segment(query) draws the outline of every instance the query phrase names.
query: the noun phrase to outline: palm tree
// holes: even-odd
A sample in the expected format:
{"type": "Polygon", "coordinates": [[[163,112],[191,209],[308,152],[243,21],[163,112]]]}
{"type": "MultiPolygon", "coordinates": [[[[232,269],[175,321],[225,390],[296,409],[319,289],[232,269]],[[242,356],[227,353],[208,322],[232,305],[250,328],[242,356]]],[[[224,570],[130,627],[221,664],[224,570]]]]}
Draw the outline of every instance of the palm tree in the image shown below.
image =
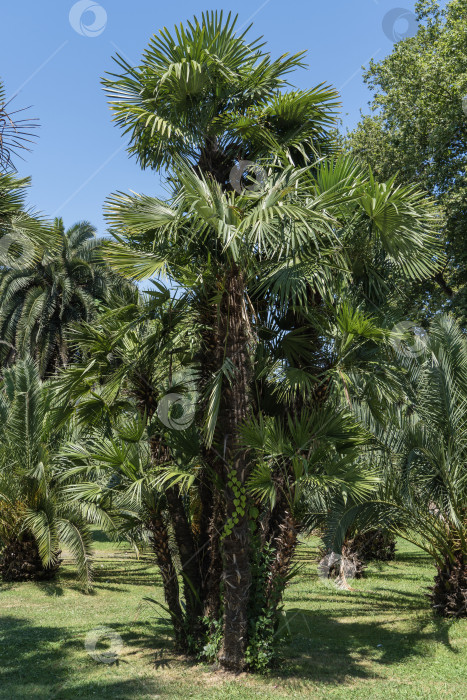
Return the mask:
{"type": "MultiPolygon", "coordinates": [[[[251,471],[251,465],[240,445],[240,425],[248,417],[253,378],[253,353],[259,330],[257,308],[266,302],[272,306],[270,299],[292,301],[296,309],[307,309],[306,289],[319,287],[328,298],[333,297],[330,270],[346,268],[345,252],[336,233],[345,223],[345,210],[355,205],[366,211],[371,196],[378,204],[367,213],[375,231],[397,257],[399,226],[406,232],[409,216],[413,223],[412,239],[405,235],[403,246],[411,245],[420,253],[417,265],[422,270],[431,263],[422,250],[423,242],[430,248],[430,237],[423,230],[423,222],[429,222],[430,217],[416,192],[389,187],[384,191],[344,159],[311,168],[272,170],[262,192],[247,192],[239,195],[199,176],[182,164],[176,173],[180,186],[171,203],[146,197],[116,196],[109,200],[108,215],[121,242],[107,245],[106,258],[122,273],[142,277],[162,271],[189,289],[199,310],[198,324],[209,329],[210,346],[206,364],[210,371],[204,441],[216,456],[210,465],[225,484],[226,519],[236,511],[234,491],[227,485],[232,476],[244,486],[251,471]],[[189,268],[194,264],[200,271],[197,280],[189,268]],[[152,253],[141,252],[150,243],[152,253]]],[[[223,576],[228,582],[224,594],[224,647],[231,649],[230,658],[225,649],[220,653],[225,666],[241,667],[246,642],[247,610],[250,583],[249,548],[249,518],[246,510],[222,542],[223,576]]]]}
{"type": "Polygon", "coordinates": [[[188,631],[180,599],[178,575],[172,553],[173,546],[171,540],[167,515],[167,503],[161,483],[159,470],[152,460],[148,430],[144,419],[131,411],[128,405],[126,411],[115,417],[110,435],[105,437],[95,427],[79,443],[69,442],[62,451],[68,470],[76,480],[68,489],[69,497],[80,503],[98,504],[99,508],[107,513],[111,519],[110,534],[125,538],[137,546],[149,543],[154,552],[161,574],[167,608],[174,626],[177,648],[183,649],[188,631]]]}
{"type": "Polygon", "coordinates": [[[11,100],[7,101],[4,83],[0,79],[0,171],[5,171],[13,167],[12,156],[16,156],[20,157],[20,151],[29,150],[28,145],[32,140],[34,130],[38,125],[35,119],[27,118],[18,119],[18,114],[24,110],[11,110],[11,100]]]}
{"type": "Polygon", "coordinates": [[[68,498],[66,491],[67,474],[61,481],[60,449],[66,435],[61,427],[63,415],[52,410],[49,387],[41,382],[36,364],[29,360],[23,360],[5,371],[0,392],[0,549],[0,571],[4,580],[15,581],[50,578],[54,575],[60,563],[60,545],[65,545],[76,560],[79,575],[87,586],[92,579],[91,558],[91,535],[85,520],[106,524],[106,515],[93,505],[83,504],[68,498]]]}
{"type": "MultiPolygon", "coordinates": [[[[199,453],[199,441],[195,429],[183,424],[183,438],[166,428],[171,422],[170,410],[161,412],[160,406],[175,393],[189,391],[193,381],[188,375],[194,352],[190,347],[195,343],[195,328],[184,318],[186,305],[183,298],[171,301],[163,291],[148,294],[146,300],[140,297],[135,290],[133,302],[124,307],[118,306],[101,314],[92,324],[80,323],[70,330],[70,342],[80,358],[57,377],[56,392],[66,409],[75,414],[80,425],[92,427],[92,436],[96,436],[96,425],[101,426],[97,444],[122,436],[125,431],[118,427],[136,416],[145,430],[140,442],[146,440],[147,460],[143,470],[145,506],[141,521],[151,533],[151,543],[161,570],[167,604],[174,623],[178,645],[187,641],[189,626],[191,637],[201,615],[201,584],[198,552],[199,546],[183,486],[199,453]],[[183,580],[184,613],[177,580],[168,571],[175,571],[172,556],[167,549],[168,533],[165,517],[166,511],[179,555],[183,580]],[[172,471],[181,464],[188,473],[178,473],[174,479],[166,479],[168,471],[172,471]]],[[[110,469],[113,463],[104,461],[100,468],[110,469]]],[[[99,465],[96,456],[92,463],[99,465]]],[[[130,430],[126,429],[127,441],[130,430]]]]}
{"type": "Polygon", "coordinates": [[[171,34],[166,30],[152,40],[140,67],[133,68],[118,58],[123,73],[104,80],[118,124],[130,135],[130,150],[144,167],[169,168],[174,193],[169,201],[117,195],[109,200],[108,213],[118,242],[107,247],[106,257],[118,271],[136,279],[164,272],[189,292],[201,337],[198,356],[200,405],[197,418],[204,435],[200,496],[209,554],[203,571],[208,616],[217,622],[221,606],[221,581],[224,581],[222,665],[235,670],[244,668],[251,573],[248,508],[235,517],[234,527],[220,539],[224,524],[236,511],[234,485],[243,490],[254,465],[242,446],[240,426],[252,411],[263,411],[262,401],[255,401],[257,351],[263,331],[282,335],[287,353],[276,358],[281,370],[291,381],[295,397],[286,410],[300,414],[315,368],[322,373],[327,367],[317,361],[322,349],[318,330],[312,327],[311,316],[333,304],[351,278],[345,235],[358,224],[393,266],[413,278],[430,273],[437,250],[430,232],[433,217],[429,205],[414,188],[397,188],[393,181],[378,183],[348,158],[319,159],[334,148],[329,130],[333,125],[336,93],[328,88],[284,92],[286,74],[301,64],[301,55],[272,61],[257,42],[247,43],[245,34],[235,35],[235,20],[210,13],[171,34]],[[236,192],[229,181],[230,172],[245,159],[260,161],[267,173],[262,190],[236,192]],[[314,357],[311,362],[306,342],[313,335],[314,357]]]}
{"type": "MultiPolygon", "coordinates": [[[[255,465],[245,487],[261,510],[254,541],[256,556],[261,559],[265,551],[270,560],[268,566],[258,568],[266,573],[266,580],[258,590],[264,614],[274,631],[277,625],[277,612],[285,586],[292,574],[291,567],[298,536],[303,528],[308,492],[312,492],[315,498],[322,500],[345,492],[348,497],[360,502],[373,492],[379,478],[373,469],[360,458],[361,449],[369,442],[370,436],[348,411],[329,400],[317,409],[304,409],[299,416],[290,416],[286,422],[280,416],[252,418],[242,428],[244,444],[255,453],[255,465]]],[[[250,638],[261,631],[261,623],[258,631],[250,629],[250,638]]],[[[252,627],[258,620],[252,620],[252,627]]]]}
{"type": "Polygon", "coordinates": [[[30,178],[18,178],[13,172],[12,154],[19,156],[21,151],[29,150],[27,145],[31,140],[33,130],[37,125],[33,119],[16,119],[18,112],[11,112],[5,96],[5,88],[0,79],[0,266],[29,262],[37,258],[36,247],[47,246],[54,250],[56,242],[47,223],[42,217],[30,210],[26,210],[24,206],[27,190],[30,184],[30,178]]]}
{"type": "Polygon", "coordinates": [[[44,218],[33,211],[25,209],[25,200],[30,182],[30,178],[19,178],[11,172],[7,173],[0,172],[0,270],[10,267],[15,267],[33,263],[38,257],[38,251],[45,246],[52,250],[56,249],[57,240],[44,218]]]}
{"type": "Polygon", "coordinates": [[[450,317],[441,315],[434,318],[425,337],[408,339],[412,349],[402,352],[399,361],[407,376],[405,395],[392,411],[387,411],[382,422],[375,421],[370,414],[360,410],[361,417],[365,418],[388,462],[382,491],[379,498],[343,511],[334,517],[327,540],[337,547],[344,531],[354,522],[366,528],[371,523],[389,528],[396,534],[414,543],[433,557],[438,569],[431,597],[434,611],[445,616],[467,616],[467,492],[466,488],[467,406],[467,341],[463,332],[450,317]]]}
{"type": "Polygon", "coordinates": [[[5,344],[1,355],[4,362],[11,358],[11,347],[15,356],[24,356],[29,353],[37,357],[41,378],[50,375],[60,366],[66,365],[70,358],[69,348],[66,338],[66,330],[72,322],[91,319],[100,304],[104,302],[117,278],[99,258],[100,242],[96,237],[94,228],[87,222],[78,223],[65,232],[62,220],[56,219],[52,233],[52,239],[60,243],[59,248],[54,248],[50,254],[44,246],[21,265],[6,265],[0,272],[0,334],[5,344]]]}

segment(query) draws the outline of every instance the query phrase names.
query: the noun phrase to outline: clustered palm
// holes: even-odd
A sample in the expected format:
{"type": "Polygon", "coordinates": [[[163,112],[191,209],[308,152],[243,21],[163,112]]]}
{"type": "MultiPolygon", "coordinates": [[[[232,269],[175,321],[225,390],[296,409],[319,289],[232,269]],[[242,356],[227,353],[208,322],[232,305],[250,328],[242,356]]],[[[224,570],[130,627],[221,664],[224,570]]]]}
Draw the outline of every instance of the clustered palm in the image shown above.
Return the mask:
{"type": "MultiPolygon", "coordinates": [[[[171,483],[194,479],[191,474],[199,454],[198,435],[182,415],[182,434],[168,429],[177,419],[171,415],[170,400],[175,392],[190,392],[194,387],[190,366],[195,352],[194,330],[184,299],[170,299],[166,292],[157,291],[143,300],[135,290],[133,301],[124,306],[116,299],[114,307],[103,314],[92,324],[81,323],[72,330],[69,340],[82,360],[73,363],[56,381],[56,394],[64,409],[69,411],[89,433],[90,443],[75,453],[74,462],[80,473],[92,476],[91,466],[98,468],[103,442],[120,440],[126,466],[118,471],[118,483],[111,486],[82,483],[83,497],[99,503],[99,508],[108,509],[111,501],[113,511],[121,499],[119,495],[126,484],[139,504],[138,518],[126,508],[119,514],[123,519],[120,529],[121,535],[128,536],[128,524],[138,519],[139,525],[133,534],[149,540],[160,567],[167,604],[175,626],[177,643],[182,649],[187,633],[187,623],[196,623],[200,613],[198,595],[192,592],[200,587],[198,561],[192,554],[198,545],[190,523],[193,513],[185,508],[184,497],[178,486],[171,483]],[[183,586],[186,602],[186,621],[183,615],[174,560],[169,544],[171,531],[178,547],[184,582],[183,586]],[[128,467],[128,455],[135,449],[146,456],[139,473],[128,467]],[[109,501],[106,494],[115,494],[109,501]],[[138,426],[132,432],[130,425],[138,426]],[[173,469],[179,469],[174,478],[173,469]]],[[[103,460],[102,468],[110,469],[116,462],[103,460]]],[[[193,504],[197,499],[196,493],[191,493],[193,504]]]]}
{"type": "MultiPolygon", "coordinates": [[[[222,643],[218,656],[224,668],[242,669],[257,639],[249,624],[255,576],[254,541],[258,510],[251,482],[260,458],[241,433],[248,420],[274,415],[287,431],[307,411],[323,411],[327,396],[325,377],[334,364],[321,328],[336,303],[336,295],[355,286],[347,239],[356,228],[399,277],[419,278],[431,272],[438,251],[431,230],[433,215],[428,201],[414,188],[400,188],[392,181],[380,183],[345,156],[331,154],[336,150],[330,135],[336,94],[322,87],[306,92],[286,90],[285,75],[301,64],[301,55],[272,61],[257,42],[248,43],[245,35],[234,35],[234,21],[212,13],[181,27],[171,36],[167,30],[153,38],[140,66],[133,68],[118,58],[123,73],[105,80],[117,121],[130,136],[130,149],[144,167],[169,168],[172,196],[168,199],[118,194],[108,200],[108,217],[117,240],[106,248],[106,257],[118,271],[138,280],[157,273],[176,281],[189,299],[197,330],[197,424],[201,445],[197,487],[201,504],[202,556],[195,548],[189,557],[198,561],[201,579],[201,608],[212,629],[222,616],[222,643]],[[232,184],[232,172],[248,159],[261,162],[265,176],[240,192],[232,184]],[[275,358],[267,359],[271,347],[275,346],[275,358]]],[[[276,535],[293,527],[290,501],[281,497],[275,528],[268,530],[270,558],[265,567],[279,602],[295,543],[276,535]]],[[[290,480],[298,461],[290,454],[280,461],[283,479],[290,480]]],[[[299,456],[305,473],[313,472],[313,444],[299,456]]],[[[371,278],[371,258],[365,272],[371,278]]],[[[278,467],[270,463],[273,475],[278,467]]]]}

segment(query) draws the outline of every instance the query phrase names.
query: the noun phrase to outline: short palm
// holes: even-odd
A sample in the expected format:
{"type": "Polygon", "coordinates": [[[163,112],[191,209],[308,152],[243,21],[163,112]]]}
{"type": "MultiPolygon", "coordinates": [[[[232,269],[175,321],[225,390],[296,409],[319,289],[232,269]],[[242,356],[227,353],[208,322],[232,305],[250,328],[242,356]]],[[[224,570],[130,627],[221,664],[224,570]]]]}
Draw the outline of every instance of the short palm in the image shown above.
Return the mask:
{"type": "Polygon", "coordinates": [[[406,376],[405,393],[391,409],[387,409],[380,423],[359,407],[360,416],[367,419],[383,458],[380,462],[382,481],[379,498],[364,505],[357,505],[339,516],[333,514],[329,541],[340,542],[350,524],[355,522],[363,527],[382,525],[414,543],[433,557],[438,570],[432,595],[434,608],[443,615],[467,616],[467,475],[466,466],[467,444],[467,339],[449,316],[439,316],[434,319],[425,338],[411,339],[409,348],[404,345],[398,362],[406,376]]]}
{"type": "Polygon", "coordinates": [[[3,577],[9,579],[35,578],[54,573],[59,563],[60,546],[64,545],[76,560],[81,578],[87,583],[91,580],[91,535],[84,518],[89,518],[102,523],[102,516],[93,506],[83,505],[67,496],[65,483],[61,483],[60,448],[64,439],[60,413],[51,410],[50,393],[47,386],[41,382],[36,365],[30,360],[26,360],[5,371],[0,394],[0,539],[3,577]]]}

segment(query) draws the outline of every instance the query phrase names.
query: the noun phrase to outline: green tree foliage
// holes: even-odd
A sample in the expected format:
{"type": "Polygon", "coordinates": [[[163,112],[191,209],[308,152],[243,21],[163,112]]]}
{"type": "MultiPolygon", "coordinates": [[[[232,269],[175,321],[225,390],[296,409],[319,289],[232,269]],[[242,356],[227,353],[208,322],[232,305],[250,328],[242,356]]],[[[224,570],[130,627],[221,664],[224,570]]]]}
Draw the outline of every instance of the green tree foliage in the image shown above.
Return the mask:
{"type": "MultiPolygon", "coordinates": [[[[30,236],[26,244],[25,235],[21,230],[22,240],[18,237],[16,219],[14,243],[9,247],[6,263],[0,270],[0,334],[3,340],[0,356],[4,363],[29,354],[37,358],[41,377],[48,376],[71,359],[66,336],[66,330],[72,322],[91,319],[98,310],[99,304],[103,304],[118,281],[116,276],[104,263],[100,255],[101,242],[95,237],[95,230],[88,222],[80,222],[66,231],[61,220],[57,218],[50,236],[55,244],[51,251],[44,245],[34,245],[30,236]],[[11,248],[20,247],[21,240],[30,254],[11,260],[11,248]]],[[[20,209],[19,217],[24,217],[20,209]]]]}
{"type": "Polygon", "coordinates": [[[433,196],[438,204],[439,234],[447,253],[446,267],[421,284],[415,296],[413,288],[403,290],[402,301],[405,313],[418,314],[423,309],[425,315],[440,307],[452,308],[464,324],[467,317],[467,258],[465,242],[467,234],[467,191],[466,182],[467,148],[467,30],[465,21],[467,0],[451,0],[443,10],[432,0],[423,0],[416,5],[419,28],[416,35],[396,44],[392,53],[378,63],[372,61],[364,79],[374,93],[372,105],[373,114],[364,117],[356,129],[349,135],[348,144],[352,152],[372,167],[378,179],[397,176],[397,182],[416,183],[433,196]]]}
{"type": "Polygon", "coordinates": [[[60,563],[60,547],[65,546],[76,560],[80,577],[87,586],[91,581],[91,533],[85,521],[92,521],[108,526],[105,514],[91,504],[82,504],[68,494],[68,472],[64,476],[60,452],[72,426],[64,429],[60,412],[53,409],[49,387],[41,382],[37,366],[30,360],[24,360],[4,372],[4,376],[0,389],[0,522],[1,574],[5,580],[39,579],[53,576],[60,563]]]}
{"type": "MultiPolygon", "coordinates": [[[[137,280],[155,274],[165,274],[181,285],[190,304],[197,331],[195,365],[198,372],[197,428],[200,441],[200,469],[195,476],[201,509],[200,549],[190,552],[199,565],[201,607],[210,632],[218,638],[220,614],[223,619],[219,658],[225,668],[239,670],[261,653],[258,628],[251,629],[249,617],[274,619],[288,575],[299,525],[293,506],[300,493],[299,462],[304,476],[318,472],[312,454],[298,448],[299,456],[269,461],[269,479],[285,479],[288,489],[278,489],[278,500],[269,510],[263,536],[267,561],[254,561],[254,531],[259,522],[258,492],[249,492],[250,477],[266,457],[245,445],[242,428],[252,418],[257,426],[271,414],[277,416],[277,430],[288,433],[301,424],[303,414],[324,411],[328,391],[317,392],[333,365],[332,343],[326,343],[323,327],[345,292],[359,304],[367,295],[384,297],[385,274],[416,280],[430,275],[437,265],[438,249],[432,234],[433,216],[430,203],[413,185],[399,186],[393,178],[381,183],[349,157],[329,156],[317,163],[316,157],[336,148],[331,133],[335,92],[320,87],[308,92],[286,91],[282,77],[301,64],[301,57],[273,60],[243,35],[235,36],[231,19],[212,13],[152,40],[140,66],[132,69],[118,58],[123,73],[105,81],[117,122],[130,137],[130,148],[144,167],[169,168],[172,197],[165,199],[117,194],[108,199],[107,212],[116,241],[106,247],[106,257],[118,271],[137,280]],[[262,163],[264,178],[252,188],[234,188],[231,174],[245,157],[262,163]],[[360,249],[371,249],[359,271],[356,267],[360,249]]],[[[363,311],[348,324],[347,351],[352,343],[352,333],[360,325],[359,337],[371,342],[363,311]]],[[[174,526],[188,515],[168,505],[174,526]]],[[[176,543],[186,549],[189,537],[176,543]]]]}

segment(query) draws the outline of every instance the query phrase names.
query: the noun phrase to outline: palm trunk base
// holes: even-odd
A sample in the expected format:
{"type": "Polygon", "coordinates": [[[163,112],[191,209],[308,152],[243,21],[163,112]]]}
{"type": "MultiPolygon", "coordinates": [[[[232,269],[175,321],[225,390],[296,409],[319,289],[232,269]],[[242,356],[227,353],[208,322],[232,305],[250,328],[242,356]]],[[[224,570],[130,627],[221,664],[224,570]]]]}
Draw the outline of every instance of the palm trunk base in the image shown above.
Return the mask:
{"type": "Polygon", "coordinates": [[[13,540],[4,547],[1,558],[0,567],[0,574],[3,581],[8,582],[41,581],[53,580],[59,568],[61,561],[58,557],[61,552],[57,552],[56,563],[48,567],[44,567],[34,538],[25,538],[21,540],[13,540]]]}
{"type": "Polygon", "coordinates": [[[376,561],[393,561],[395,558],[395,539],[391,534],[379,529],[375,529],[362,533],[358,533],[350,539],[346,540],[345,547],[345,553],[354,555],[363,562],[376,561]]]}
{"type": "Polygon", "coordinates": [[[246,667],[245,653],[248,631],[248,606],[251,582],[248,521],[245,515],[240,523],[234,530],[232,534],[224,539],[223,552],[224,572],[223,570],[224,596],[223,643],[219,658],[219,662],[224,669],[235,672],[242,672],[246,667]]]}
{"type": "Polygon", "coordinates": [[[454,562],[447,560],[443,568],[439,568],[432,591],[429,595],[436,613],[445,617],[467,617],[467,563],[462,553],[456,555],[454,562]]]}

